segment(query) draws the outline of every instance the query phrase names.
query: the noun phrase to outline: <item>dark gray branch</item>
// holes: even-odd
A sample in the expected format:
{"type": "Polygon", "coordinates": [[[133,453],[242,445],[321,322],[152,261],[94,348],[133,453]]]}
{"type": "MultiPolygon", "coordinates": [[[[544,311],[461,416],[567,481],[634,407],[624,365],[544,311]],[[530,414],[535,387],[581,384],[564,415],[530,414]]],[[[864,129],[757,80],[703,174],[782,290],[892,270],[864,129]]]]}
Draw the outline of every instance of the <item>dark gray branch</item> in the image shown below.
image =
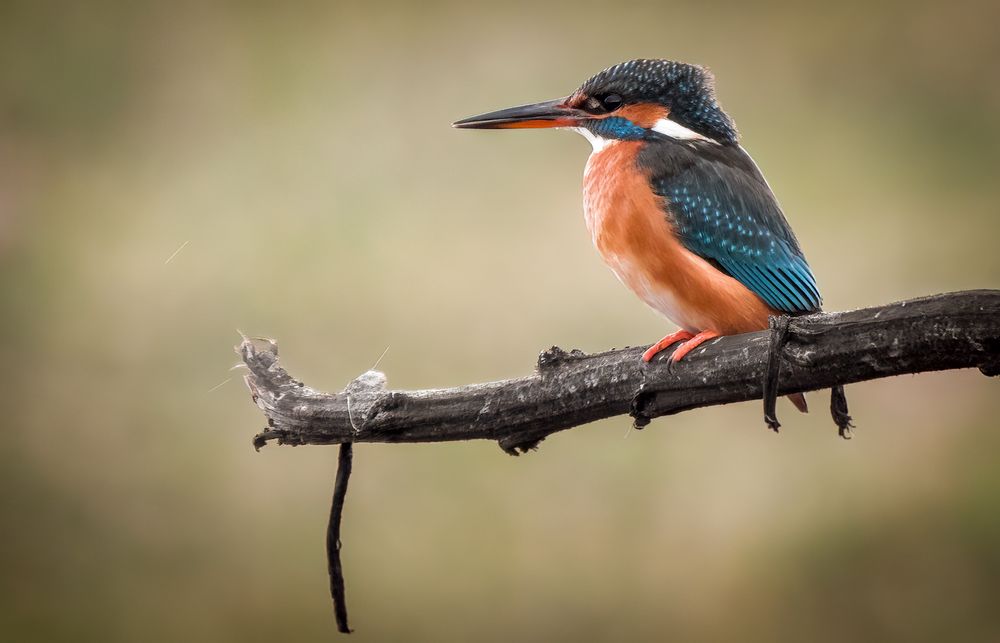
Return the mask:
{"type": "MultiPolygon", "coordinates": [[[[346,442],[424,442],[479,439],[495,440],[508,452],[530,448],[552,433],[614,415],[631,414],[640,427],[651,418],[706,406],[761,398],[769,341],[768,331],[720,338],[693,352],[674,366],[662,359],[647,365],[640,361],[643,346],[587,355],[554,347],[540,354],[535,373],[522,378],[443,389],[413,391],[388,391],[384,374],[368,370],[339,393],[320,393],[295,380],[280,366],[274,341],[262,350],[246,339],[237,348],[249,370],[245,379],[255,401],[268,419],[268,428],[253,439],[258,448],[273,438],[280,444],[336,444],[346,442]]],[[[782,394],[830,388],[835,385],[909,373],[975,367],[990,375],[1000,374],[1000,290],[983,290],[944,294],[855,311],[818,314],[790,319],[786,333],[778,392],[782,394]]]]}

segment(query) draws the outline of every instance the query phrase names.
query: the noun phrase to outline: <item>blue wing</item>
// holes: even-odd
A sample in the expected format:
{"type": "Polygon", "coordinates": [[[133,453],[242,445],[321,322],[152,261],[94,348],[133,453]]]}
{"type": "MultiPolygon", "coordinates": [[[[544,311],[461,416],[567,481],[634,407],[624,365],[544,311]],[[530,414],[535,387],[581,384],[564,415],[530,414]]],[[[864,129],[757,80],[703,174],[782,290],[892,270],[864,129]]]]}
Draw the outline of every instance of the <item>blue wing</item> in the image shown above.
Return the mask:
{"type": "Polygon", "coordinates": [[[664,208],[681,242],[688,250],[710,261],[758,295],[772,308],[791,313],[804,313],[820,310],[821,299],[814,276],[771,190],[750,157],[738,146],[721,146],[711,142],[697,145],[666,142],[649,151],[645,160],[652,168],[651,186],[664,201],[664,208]]]}

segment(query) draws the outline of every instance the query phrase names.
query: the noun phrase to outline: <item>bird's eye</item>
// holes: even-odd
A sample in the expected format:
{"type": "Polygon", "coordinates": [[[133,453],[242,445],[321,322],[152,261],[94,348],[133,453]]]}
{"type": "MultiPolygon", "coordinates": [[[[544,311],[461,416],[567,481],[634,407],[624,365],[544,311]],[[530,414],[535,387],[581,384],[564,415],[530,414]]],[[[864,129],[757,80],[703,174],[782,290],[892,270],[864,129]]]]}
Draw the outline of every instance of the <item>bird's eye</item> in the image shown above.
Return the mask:
{"type": "Polygon", "coordinates": [[[619,94],[613,93],[602,93],[587,97],[585,101],[580,106],[582,109],[592,114],[599,115],[615,111],[623,105],[623,99],[619,94]]]}
{"type": "Polygon", "coordinates": [[[602,107],[609,112],[613,111],[621,107],[623,101],[621,96],[614,93],[603,95],[600,99],[602,107]]]}

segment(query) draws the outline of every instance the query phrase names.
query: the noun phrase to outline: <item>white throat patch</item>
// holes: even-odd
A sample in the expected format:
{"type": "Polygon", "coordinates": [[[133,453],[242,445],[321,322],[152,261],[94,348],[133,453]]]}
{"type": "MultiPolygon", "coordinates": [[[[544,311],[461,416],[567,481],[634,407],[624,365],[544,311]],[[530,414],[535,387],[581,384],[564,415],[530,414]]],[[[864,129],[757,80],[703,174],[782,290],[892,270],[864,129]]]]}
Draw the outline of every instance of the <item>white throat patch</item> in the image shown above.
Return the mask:
{"type": "Polygon", "coordinates": [[[596,153],[606,148],[611,145],[619,142],[619,140],[601,137],[585,127],[573,127],[572,129],[576,131],[582,135],[591,143],[593,148],[592,153],[596,153]]]}

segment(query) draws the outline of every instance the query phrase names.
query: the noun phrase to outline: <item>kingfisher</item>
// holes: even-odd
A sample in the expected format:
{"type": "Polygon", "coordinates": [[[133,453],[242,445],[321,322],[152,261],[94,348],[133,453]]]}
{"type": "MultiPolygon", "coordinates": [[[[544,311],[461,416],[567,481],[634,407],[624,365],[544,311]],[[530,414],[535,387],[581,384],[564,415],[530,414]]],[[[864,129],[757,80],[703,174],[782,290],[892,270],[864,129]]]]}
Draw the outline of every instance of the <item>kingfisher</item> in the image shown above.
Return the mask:
{"type": "MultiPolygon", "coordinates": [[[[583,199],[586,224],[598,253],[620,281],[652,309],[680,327],[645,350],[642,358],[646,363],[678,342],[667,361],[678,362],[702,343],[718,337],[767,329],[771,315],[801,315],[821,310],[821,297],[811,268],[777,200],[757,164],[742,146],[734,120],[722,109],[715,95],[713,74],[701,66],[660,59],[638,59],[617,64],[591,77],[567,97],[482,114],[454,122],[453,127],[474,129],[562,128],[575,130],[588,139],[593,148],[584,172],[583,199]]],[[[808,411],[803,394],[788,396],[801,412],[808,411]]]]}

